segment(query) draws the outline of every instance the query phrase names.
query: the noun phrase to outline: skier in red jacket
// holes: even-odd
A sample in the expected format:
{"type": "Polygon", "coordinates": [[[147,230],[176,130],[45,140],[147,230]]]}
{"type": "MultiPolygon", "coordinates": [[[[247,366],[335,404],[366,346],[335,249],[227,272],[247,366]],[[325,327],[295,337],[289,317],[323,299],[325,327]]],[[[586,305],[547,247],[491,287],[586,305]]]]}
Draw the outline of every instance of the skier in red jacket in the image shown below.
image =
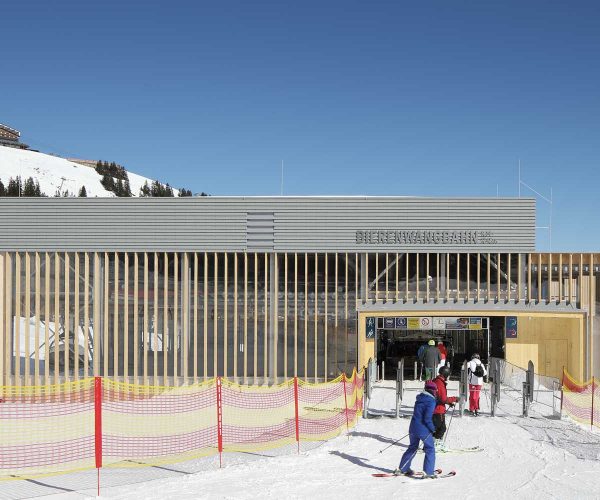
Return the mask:
{"type": "Polygon", "coordinates": [[[437,387],[437,402],[432,419],[432,420],[437,430],[433,433],[436,448],[441,448],[442,444],[442,439],[446,431],[445,416],[447,410],[446,405],[453,407],[457,401],[457,397],[447,397],[447,380],[450,374],[450,368],[446,366],[442,366],[438,372],[438,376],[433,381],[437,387]]]}

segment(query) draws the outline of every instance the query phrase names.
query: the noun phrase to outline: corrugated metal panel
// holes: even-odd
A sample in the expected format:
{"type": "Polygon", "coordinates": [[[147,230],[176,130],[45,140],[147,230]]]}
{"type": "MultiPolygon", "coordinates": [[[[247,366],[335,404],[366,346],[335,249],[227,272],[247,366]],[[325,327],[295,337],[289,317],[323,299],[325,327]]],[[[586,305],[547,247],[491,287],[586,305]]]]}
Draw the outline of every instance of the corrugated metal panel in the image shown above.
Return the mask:
{"type": "Polygon", "coordinates": [[[272,252],[275,246],[274,239],[274,212],[249,212],[247,215],[247,223],[246,234],[247,242],[246,247],[248,251],[255,252],[272,252]]]}
{"type": "Polygon", "coordinates": [[[187,250],[232,251],[247,251],[249,241],[264,242],[271,251],[325,252],[346,251],[515,252],[535,252],[535,200],[522,198],[421,198],[399,197],[199,197],[195,198],[0,198],[0,250],[119,251],[183,251],[187,250]],[[383,231],[389,233],[420,231],[424,238],[428,235],[433,239],[429,242],[406,243],[390,237],[384,242],[357,243],[357,231],[383,231]],[[272,248],[271,243],[271,226],[260,228],[263,223],[272,224],[272,248]],[[265,222],[259,214],[272,214],[265,222]],[[436,233],[441,241],[433,241],[436,233]]]}

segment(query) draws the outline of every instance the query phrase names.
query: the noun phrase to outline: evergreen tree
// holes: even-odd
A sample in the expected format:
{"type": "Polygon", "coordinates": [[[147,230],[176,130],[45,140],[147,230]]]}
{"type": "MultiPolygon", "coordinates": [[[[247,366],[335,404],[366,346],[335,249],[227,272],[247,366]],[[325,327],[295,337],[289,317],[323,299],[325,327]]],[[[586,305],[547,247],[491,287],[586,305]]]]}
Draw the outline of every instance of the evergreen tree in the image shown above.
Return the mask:
{"type": "Polygon", "coordinates": [[[129,181],[127,174],[123,185],[123,196],[126,197],[132,197],[132,194],[129,181]]]}
{"type": "Polygon", "coordinates": [[[78,196],[81,197],[87,197],[87,192],[85,186],[83,185],[80,190],[78,196]]]}
{"type": "Polygon", "coordinates": [[[4,197],[6,194],[5,186],[4,185],[0,179],[0,197],[4,197]]]}
{"type": "Polygon", "coordinates": [[[9,196],[16,197],[21,196],[22,191],[22,187],[20,175],[15,178],[16,179],[10,178],[9,181],[7,189],[7,196],[9,196]]]}
{"type": "Polygon", "coordinates": [[[36,179],[35,186],[35,196],[37,197],[41,197],[45,196],[41,191],[39,184],[39,183],[36,179]]]}
{"type": "Polygon", "coordinates": [[[29,197],[35,197],[36,195],[36,190],[35,183],[32,177],[29,177],[25,182],[23,188],[22,196],[29,197]]]}
{"type": "Polygon", "coordinates": [[[174,197],[174,194],[172,189],[168,183],[167,183],[164,189],[164,196],[167,197],[174,197]]]}
{"type": "Polygon", "coordinates": [[[107,191],[114,192],[115,188],[114,180],[109,174],[105,173],[102,178],[101,183],[102,185],[107,191]]]}
{"type": "Polygon", "coordinates": [[[150,197],[151,195],[150,186],[149,188],[148,183],[146,180],[144,184],[140,189],[139,197],[150,197]]]}

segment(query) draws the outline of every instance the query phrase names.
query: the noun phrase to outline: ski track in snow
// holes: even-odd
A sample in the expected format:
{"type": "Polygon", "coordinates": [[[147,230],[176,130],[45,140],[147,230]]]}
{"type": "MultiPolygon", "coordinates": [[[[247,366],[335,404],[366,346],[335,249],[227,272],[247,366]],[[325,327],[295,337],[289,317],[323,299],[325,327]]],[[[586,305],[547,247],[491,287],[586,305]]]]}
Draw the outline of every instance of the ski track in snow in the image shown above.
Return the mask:
{"type": "MultiPolygon", "coordinates": [[[[600,463],[597,459],[599,436],[568,420],[552,420],[535,415],[526,419],[520,417],[521,401],[503,396],[501,416],[490,418],[488,400],[482,398],[482,416],[476,417],[454,415],[450,424],[451,410],[446,417],[450,425],[447,444],[451,449],[480,445],[485,449],[478,453],[449,453],[436,455],[436,465],[445,471],[456,470],[457,476],[445,479],[416,481],[403,478],[375,478],[370,475],[375,471],[390,472],[396,467],[408,443],[408,438],[380,453],[382,449],[408,432],[409,417],[397,419],[384,416],[360,420],[348,437],[344,435],[297,455],[293,446],[278,457],[242,457],[223,454],[223,469],[218,469],[218,458],[212,457],[211,470],[122,486],[103,487],[100,498],[123,499],[256,499],[314,499],[415,498],[421,500],[428,498],[493,499],[583,499],[600,498],[600,463]]],[[[371,408],[383,415],[391,415],[395,402],[395,391],[375,388],[371,408]]],[[[408,415],[421,384],[408,382],[402,413],[408,415]]],[[[82,499],[86,494],[94,498],[94,490],[78,493],[66,493],[45,497],[53,499],[82,499]]],[[[422,470],[423,454],[418,454],[411,464],[415,470],[422,470]]],[[[457,382],[451,381],[449,394],[457,394],[457,382]]],[[[383,382],[389,387],[394,382],[383,382]]]]}

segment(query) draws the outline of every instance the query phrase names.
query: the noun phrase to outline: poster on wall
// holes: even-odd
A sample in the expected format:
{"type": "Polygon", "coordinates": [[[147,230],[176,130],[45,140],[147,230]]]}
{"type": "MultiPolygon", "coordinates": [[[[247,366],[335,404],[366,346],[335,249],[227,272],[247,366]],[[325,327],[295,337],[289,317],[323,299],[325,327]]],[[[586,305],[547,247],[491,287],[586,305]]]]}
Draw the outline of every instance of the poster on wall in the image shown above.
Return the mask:
{"type": "Polygon", "coordinates": [[[374,340],[375,338],[376,326],[376,318],[374,317],[366,317],[366,339],[369,340],[374,340]]]}
{"type": "Polygon", "coordinates": [[[392,329],[395,328],[395,319],[397,318],[391,317],[385,317],[384,320],[384,328],[388,329],[392,329]]]}
{"type": "Polygon", "coordinates": [[[517,317],[513,316],[507,316],[506,319],[505,329],[506,333],[506,338],[517,338],[518,332],[517,321],[517,317]]]}

